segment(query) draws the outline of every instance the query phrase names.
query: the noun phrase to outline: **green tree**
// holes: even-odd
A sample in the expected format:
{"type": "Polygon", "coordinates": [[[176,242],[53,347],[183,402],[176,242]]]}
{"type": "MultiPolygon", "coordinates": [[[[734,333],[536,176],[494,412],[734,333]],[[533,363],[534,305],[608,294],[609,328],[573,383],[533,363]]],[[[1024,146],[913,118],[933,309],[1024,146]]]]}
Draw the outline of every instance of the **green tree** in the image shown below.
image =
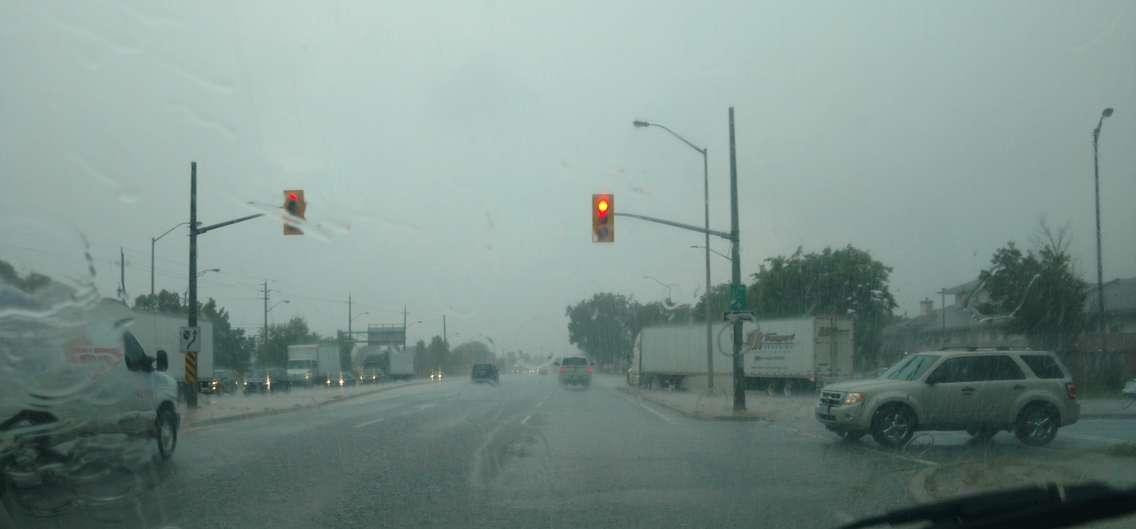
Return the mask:
{"type": "Polygon", "coordinates": [[[287,360],[287,349],[288,345],[311,344],[322,342],[323,338],[317,333],[311,332],[305,319],[300,316],[294,316],[287,322],[283,324],[270,324],[268,330],[268,339],[267,344],[261,344],[257,357],[257,361],[260,366],[273,366],[277,367],[284,366],[287,360]]]}
{"type": "Polygon", "coordinates": [[[446,367],[446,371],[454,373],[460,373],[469,371],[474,363],[494,363],[495,357],[486,344],[479,341],[470,341],[455,346],[451,353],[446,367]]]}
{"type": "Polygon", "coordinates": [[[587,299],[566,308],[566,315],[569,319],[568,326],[570,343],[577,346],[590,358],[606,363],[629,358],[633,339],[647,316],[640,317],[637,305],[630,297],[612,293],[598,293],[587,299]]]}
{"type": "Polygon", "coordinates": [[[414,353],[414,371],[419,374],[425,374],[433,365],[428,356],[427,344],[422,340],[418,340],[413,349],[414,353]]]}
{"type": "Polygon", "coordinates": [[[1085,284],[1074,271],[1068,248],[1070,242],[1066,226],[1054,233],[1043,221],[1034,249],[1024,253],[1012,242],[994,252],[990,269],[981,271],[979,280],[990,296],[990,301],[978,307],[980,317],[990,320],[1008,319],[1008,330],[1026,335],[1034,347],[1064,352],[1071,351],[1087,323],[1084,308],[1087,290],[1085,284]]]}
{"type": "Polygon", "coordinates": [[[712,286],[709,297],[704,293],[700,296],[698,302],[692,307],[694,321],[705,322],[705,310],[704,308],[708,298],[711,310],[710,316],[712,320],[717,320],[721,319],[723,314],[729,310],[730,290],[730,283],[722,283],[717,285],[712,286]]]}
{"type": "Polygon", "coordinates": [[[440,336],[436,335],[432,337],[430,342],[426,349],[427,353],[427,370],[444,368],[448,365],[449,359],[449,344],[440,336]]]}
{"type": "Polygon", "coordinates": [[[754,282],[747,290],[748,305],[761,318],[824,315],[849,316],[853,318],[856,357],[863,366],[875,366],[880,347],[882,328],[893,320],[893,311],[897,305],[888,285],[891,268],[872,258],[870,253],[850,246],[834,250],[830,246],[818,253],[804,254],[799,247],[792,255],[768,258],[753,277],[754,282]]]}

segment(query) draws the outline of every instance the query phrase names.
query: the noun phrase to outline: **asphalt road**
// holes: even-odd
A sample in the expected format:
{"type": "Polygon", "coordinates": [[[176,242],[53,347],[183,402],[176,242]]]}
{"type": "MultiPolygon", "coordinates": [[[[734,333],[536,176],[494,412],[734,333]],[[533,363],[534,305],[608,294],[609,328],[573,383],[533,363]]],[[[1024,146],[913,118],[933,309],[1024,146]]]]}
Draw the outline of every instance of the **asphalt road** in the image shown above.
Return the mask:
{"type": "MultiPolygon", "coordinates": [[[[871,442],[843,443],[814,426],[761,422],[709,422],[686,418],[616,390],[620,379],[600,381],[587,391],[558,388],[554,376],[503,376],[500,385],[474,385],[464,378],[399,389],[315,409],[184,430],[174,460],[160,465],[147,460],[104,478],[84,490],[90,504],[36,519],[23,511],[14,512],[17,527],[519,527],[832,527],[853,519],[914,503],[909,487],[913,476],[944,458],[964,457],[979,450],[943,437],[929,448],[896,454],[877,450],[871,442]]],[[[1002,438],[993,449],[1021,453],[1016,443],[1002,438]]],[[[1065,448],[1028,452],[1040,462],[1065,448]]],[[[1059,442],[1089,442],[1059,437],[1059,442]]]]}

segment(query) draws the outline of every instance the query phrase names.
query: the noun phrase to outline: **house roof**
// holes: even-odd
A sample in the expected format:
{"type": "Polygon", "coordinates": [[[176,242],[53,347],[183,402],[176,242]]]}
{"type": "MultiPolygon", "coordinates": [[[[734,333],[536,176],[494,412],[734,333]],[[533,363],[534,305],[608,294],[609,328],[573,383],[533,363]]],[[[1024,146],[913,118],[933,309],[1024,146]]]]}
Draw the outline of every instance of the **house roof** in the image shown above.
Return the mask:
{"type": "MultiPolygon", "coordinates": [[[[1117,278],[1103,284],[1103,288],[1106,313],[1125,312],[1131,312],[1136,311],[1136,277],[1123,279],[1117,278]]],[[[1086,312],[1095,313],[1098,301],[1096,284],[1088,284],[1085,301],[1086,312]]]]}
{"type": "Polygon", "coordinates": [[[974,290],[980,283],[980,279],[976,278],[972,280],[956,286],[943,289],[943,293],[952,295],[961,294],[967,294],[974,290]]]}

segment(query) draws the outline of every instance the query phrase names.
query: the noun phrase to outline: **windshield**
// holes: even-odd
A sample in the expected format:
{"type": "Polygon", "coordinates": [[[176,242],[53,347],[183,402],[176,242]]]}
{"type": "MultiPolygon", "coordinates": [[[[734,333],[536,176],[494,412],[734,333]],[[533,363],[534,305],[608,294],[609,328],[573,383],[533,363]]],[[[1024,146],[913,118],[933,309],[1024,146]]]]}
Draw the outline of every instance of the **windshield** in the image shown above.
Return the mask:
{"type": "Polygon", "coordinates": [[[129,0],[0,2],[0,528],[142,527],[401,528],[833,528],[888,511],[1036,483],[1136,485],[1136,0],[826,0],[794,1],[555,0],[223,2],[129,0]]]}
{"type": "Polygon", "coordinates": [[[939,355],[916,354],[908,357],[902,360],[883,374],[881,378],[897,380],[915,380],[922,376],[925,371],[938,360],[939,355]]]}

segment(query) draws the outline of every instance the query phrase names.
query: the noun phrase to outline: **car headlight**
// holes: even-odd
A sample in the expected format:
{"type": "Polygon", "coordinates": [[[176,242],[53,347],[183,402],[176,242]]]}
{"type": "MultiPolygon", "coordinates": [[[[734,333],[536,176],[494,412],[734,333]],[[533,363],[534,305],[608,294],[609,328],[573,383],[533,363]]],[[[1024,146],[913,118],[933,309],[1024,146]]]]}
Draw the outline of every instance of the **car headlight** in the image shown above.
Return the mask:
{"type": "Polygon", "coordinates": [[[864,401],[864,394],[857,392],[849,392],[846,396],[843,402],[844,405],[852,405],[860,403],[864,401]]]}

